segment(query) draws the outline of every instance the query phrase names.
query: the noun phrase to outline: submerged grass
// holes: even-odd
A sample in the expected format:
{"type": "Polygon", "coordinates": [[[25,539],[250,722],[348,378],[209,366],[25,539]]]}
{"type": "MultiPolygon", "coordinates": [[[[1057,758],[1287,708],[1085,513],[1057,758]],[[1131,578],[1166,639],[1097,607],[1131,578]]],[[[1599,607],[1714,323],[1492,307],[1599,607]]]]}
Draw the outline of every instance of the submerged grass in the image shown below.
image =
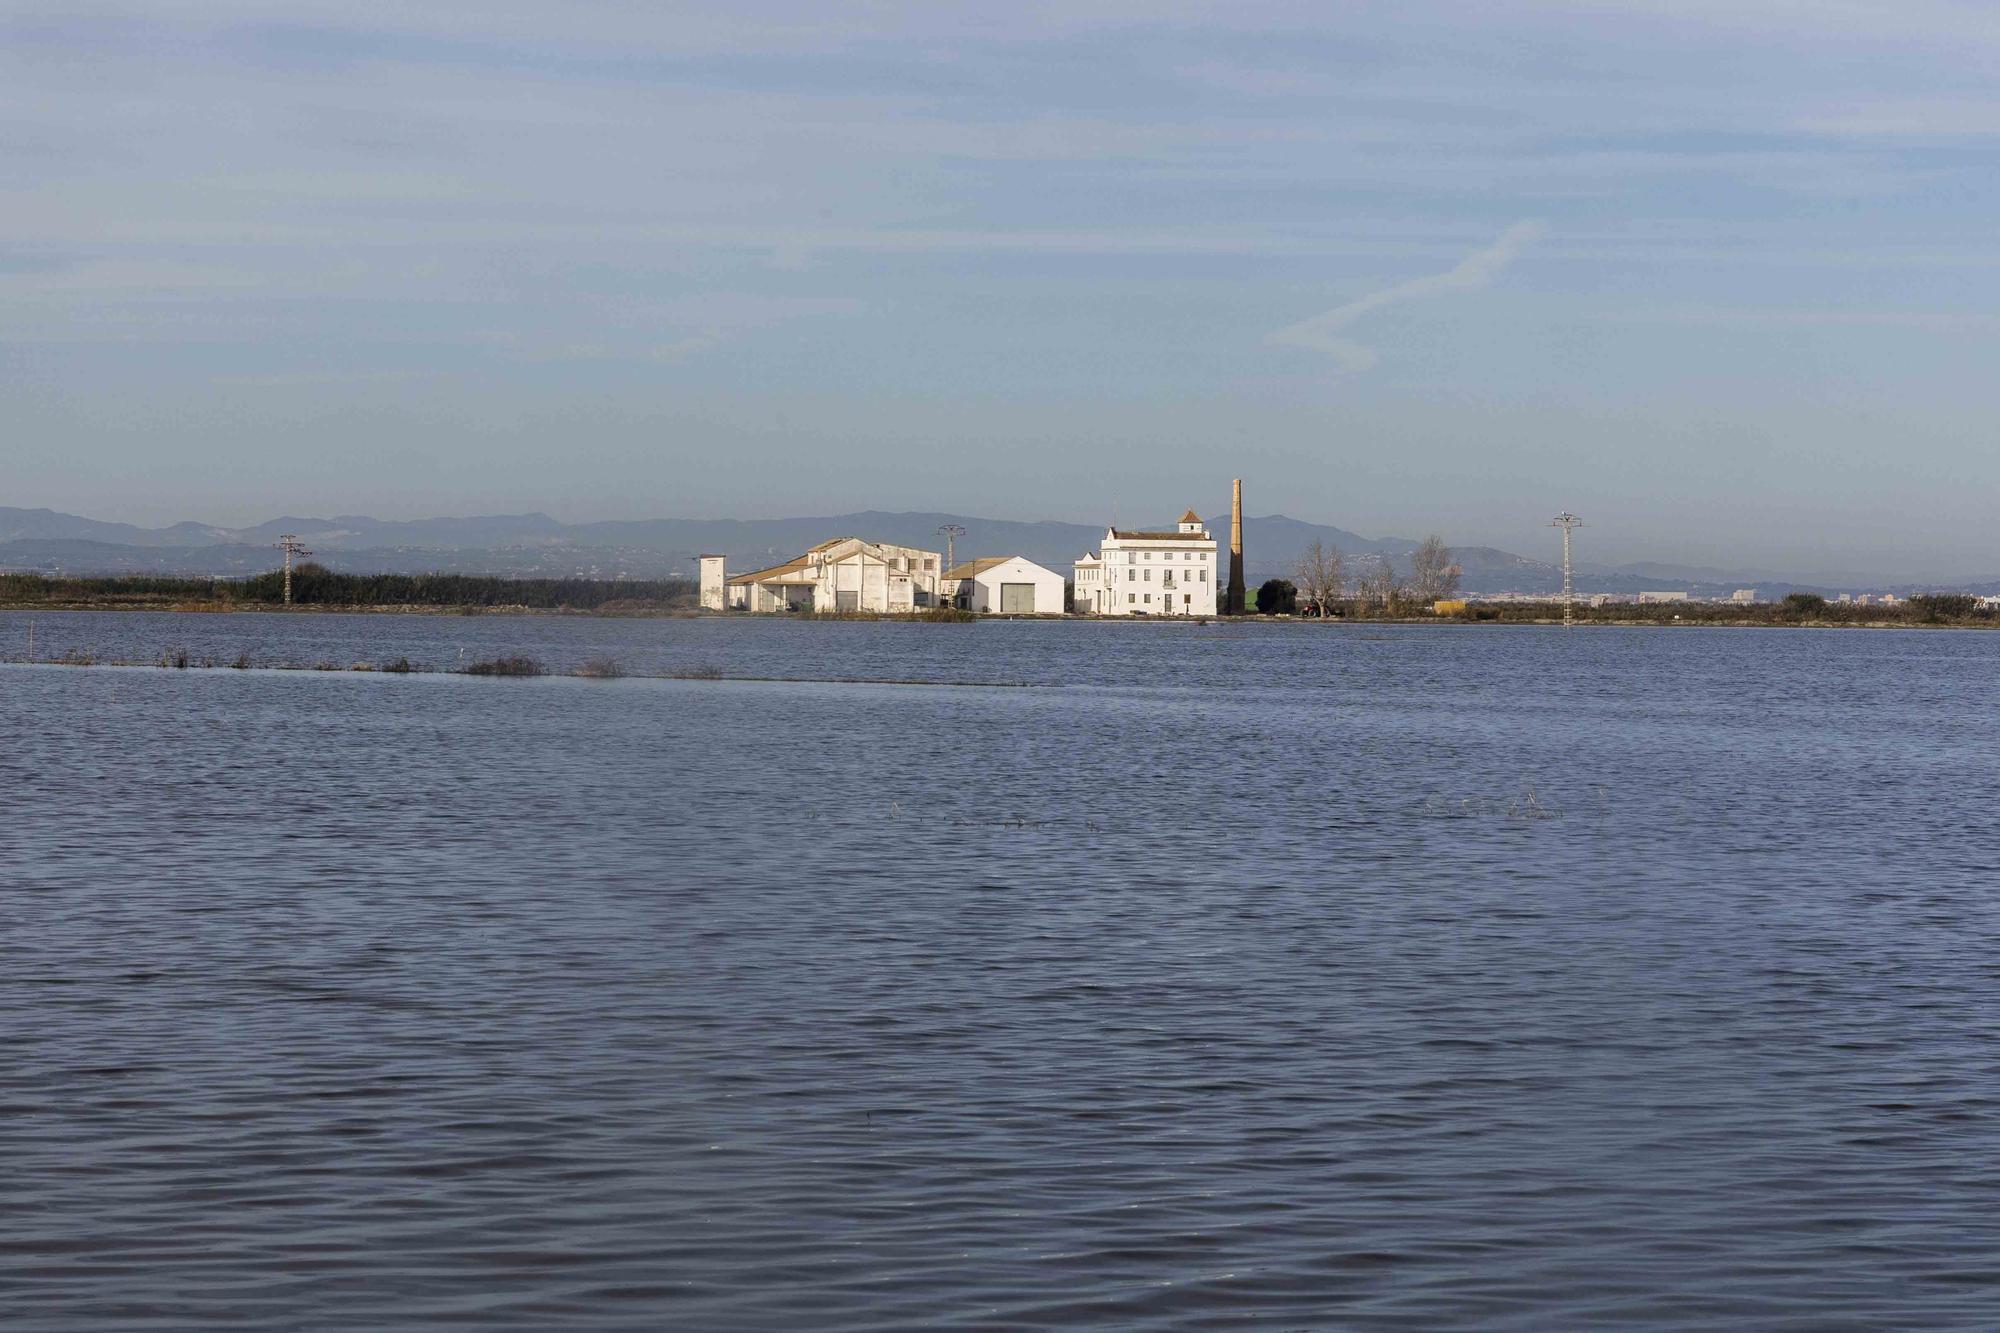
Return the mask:
{"type": "MultiPolygon", "coordinates": [[[[180,649],[164,653],[155,658],[101,658],[92,651],[72,648],[48,659],[0,658],[0,665],[39,665],[81,667],[247,670],[282,672],[500,676],[540,676],[552,674],[541,662],[522,656],[510,656],[450,669],[414,663],[404,656],[379,666],[365,661],[343,666],[331,660],[305,661],[276,661],[255,665],[246,652],[231,660],[198,659],[180,649]]],[[[600,659],[569,672],[577,678],[632,678],[648,680],[730,681],[751,684],[843,684],[877,686],[919,686],[991,689],[1042,688],[1023,681],[904,677],[730,675],[717,665],[704,663],[663,672],[628,673],[619,664],[600,659]],[[616,670],[608,675],[602,672],[607,666],[616,670]]]]}
{"type": "Polygon", "coordinates": [[[855,610],[823,611],[802,611],[791,613],[795,618],[817,621],[883,621],[899,623],[925,622],[934,623],[972,623],[981,618],[971,611],[949,606],[937,606],[906,612],[861,611],[855,610]]]}
{"type": "Polygon", "coordinates": [[[536,677],[546,675],[548,670],[537,660],[523,656],[508,656],[470,664],[463,668],[464,674],[476,676],[507,677],[536,677]]]}

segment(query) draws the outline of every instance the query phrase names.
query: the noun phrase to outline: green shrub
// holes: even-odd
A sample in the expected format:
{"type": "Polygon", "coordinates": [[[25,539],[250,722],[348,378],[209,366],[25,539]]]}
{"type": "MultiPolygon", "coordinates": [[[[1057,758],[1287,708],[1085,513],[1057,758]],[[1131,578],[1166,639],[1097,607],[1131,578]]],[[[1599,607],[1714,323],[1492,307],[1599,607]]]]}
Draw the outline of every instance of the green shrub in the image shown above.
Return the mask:
{"type": "Polygon", "coordinates": [[[1790,613],[1800,617],[1815,616],[1825,612],[1827,605],[1826,598],[1816,593],[1804,592],[1792,592],[1783,597],[1782,606],[1790,613]]]}
{"type": "Polygon", "coordinates": [[[1978,599],[1968,594],[1921,594],[1908,599],[1909,605],[1925,623],[1938,623],[1946,620],[1966,618],[1976,614],[1978,599]]]}
{"type": "Polygon", "coordinates": [[[1256,594],[1256,608],[1261,615],[1295,614],[1296,606],[1297,588],[1291,581],[1273,577],[1261,585],[1256,594]]]}

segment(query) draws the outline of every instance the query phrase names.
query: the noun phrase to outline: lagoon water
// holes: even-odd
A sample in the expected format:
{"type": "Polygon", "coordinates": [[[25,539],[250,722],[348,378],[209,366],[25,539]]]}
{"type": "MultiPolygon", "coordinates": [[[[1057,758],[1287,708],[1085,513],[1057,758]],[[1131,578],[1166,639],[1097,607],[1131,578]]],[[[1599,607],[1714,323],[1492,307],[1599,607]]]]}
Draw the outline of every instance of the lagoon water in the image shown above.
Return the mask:
{"type": "MultiPolygon", "coordinates": [[[[0,666],[0,1327],[29,1330],[565,1328],[1991,1328],[2000,1320],[2000,857],[1990,822],[2000,775],[2000,634],[995,623],[976,626],[482,617],[39,615],[36,655],[456,664],[459,652],[794,680],[490,678],[0,666]]],[[[0,615],[0,658],[24,657],[25,616],[0,615]]]]}

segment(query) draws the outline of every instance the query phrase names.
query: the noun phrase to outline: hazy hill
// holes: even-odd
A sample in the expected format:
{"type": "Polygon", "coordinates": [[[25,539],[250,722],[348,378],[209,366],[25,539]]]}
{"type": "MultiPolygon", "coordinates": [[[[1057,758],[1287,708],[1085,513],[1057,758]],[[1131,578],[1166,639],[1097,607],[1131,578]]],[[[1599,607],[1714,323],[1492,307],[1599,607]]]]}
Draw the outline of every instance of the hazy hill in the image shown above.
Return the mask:
{"type": "MultiPolygon", "coordinates": [[[[328,518],[287,516],[239,530],[186,521],[158,529],[106,522],[44,509],[0,508],[0,570],[88,573],[136,572],[231,576],[272,568],[279,562],[273,546],[280,533],[296,533],[328,567],[353,572],[445,572],[511,575],[657,578],[693,574],[698,553],[722,553],[735,573],[779,562],[829,538],[851,535],[941,550],[940,525],[955,524],[965,529],[956,546],[959,558],[1018,553],[1065,574],[1083,552],[1097,549],[1105,530],[1100,525],[1009,520],[940,512],[866,512],[774,519],[645,519],[566,524],[542,513],[394,520],[347,514],[328,518]]],[[[1375,559],[1388,558],[1405,571],[1417,538],[1368,536],[1275,514],[1245,519],[1249,585],[1291,574],[1302,551],[1315,540],[1341,549],[1356,574],[1375,559]]],[[[1685,590],[1710,596],[1748,585],[1772,595],[1794,588],[1834,591],[1867,587],[1862,581],[1818,585],[1705,567],[1644,563],[1622,566],[1579,566],[1579,591],[1685,590]]],[[[1552,563],[1489,547],[1455,547],[1466,592],[1552,594],[1560,588],[1560,572],[1552,563]]],[[[1210,530],[1227,546],[1227,507],[1205,512],[1210,530]]],[[[1130,519],[1122,526],[1171,528],[1176,516],[1130,519]]],[[[1991,590],[1994,579],[1962,583],[1969,590],[1991,590]]]]}

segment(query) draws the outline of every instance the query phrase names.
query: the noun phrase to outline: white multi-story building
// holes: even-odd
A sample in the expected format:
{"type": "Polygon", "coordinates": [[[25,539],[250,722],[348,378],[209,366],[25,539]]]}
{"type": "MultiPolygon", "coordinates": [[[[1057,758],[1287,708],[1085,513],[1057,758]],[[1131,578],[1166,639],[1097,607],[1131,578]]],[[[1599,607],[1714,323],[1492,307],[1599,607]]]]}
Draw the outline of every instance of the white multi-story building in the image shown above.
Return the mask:
{"type": "Polygon", "coordinates": [[[1098,553],[1087,553],[1074,565],[1074,605],[1079,613],[1111,615],[1214,616],[1217,608],[1218,544],[1192,509],[1187,510],[1174,531],[1108,530],[1098,553]]]}
{"type": "Polygon", "coordinates": [[[774,567],[726,579],[728,607],[764,613],[785,611],[906,613],[939,605],[938,592],[943,556],[933,551],[871,542],[851,537],[824,542],[796,559],[774,567]]]}

